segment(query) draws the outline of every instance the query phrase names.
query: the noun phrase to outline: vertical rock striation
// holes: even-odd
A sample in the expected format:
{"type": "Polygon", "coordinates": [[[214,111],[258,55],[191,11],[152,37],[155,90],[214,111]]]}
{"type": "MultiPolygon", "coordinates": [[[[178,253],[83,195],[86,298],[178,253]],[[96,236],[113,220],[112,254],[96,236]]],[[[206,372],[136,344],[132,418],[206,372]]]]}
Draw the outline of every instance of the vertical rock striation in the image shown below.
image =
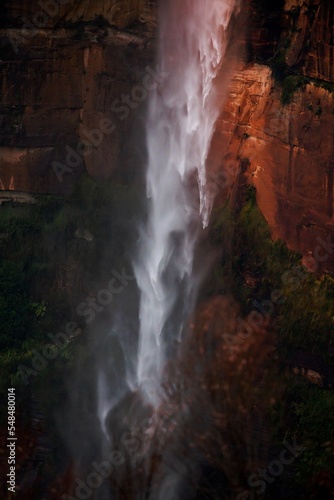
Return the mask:
{"type": "MultiPolygon", "coordinates": [[[[301,1],[289,0],[273,9],[271,18],[267,20],[265,3],[260,0],[252,0],[249,4],[250,28],[247,39],[248,51],[247,61],[241,64],[233,76],[224,111],[219,119],[211,156],[215,160],[214,169],[236,173],[232,177],[224,176],[230,182],[225,184],[225,197],[230,196],[233,203],[238,197],[240,163],[249,163],[246,175],[249,183],[256,185],[258,204],[272,230],[273,238],[283,238],[290,247],[306,256],[312,254],[319,244],[319,240],[326,242],[330,237],[334,242],[333,195],[334,145],[334,76],[333,71],[334,32],[333,5],[330,0],[301,1]],[[270,33],[269,27],[274,19],[277,24],[270,33]]],[[[332,272],[334,268],[333,251],[324,249],[322,255],[328,253],[327,257],[319,262],[319,270],[332,272]]]]}

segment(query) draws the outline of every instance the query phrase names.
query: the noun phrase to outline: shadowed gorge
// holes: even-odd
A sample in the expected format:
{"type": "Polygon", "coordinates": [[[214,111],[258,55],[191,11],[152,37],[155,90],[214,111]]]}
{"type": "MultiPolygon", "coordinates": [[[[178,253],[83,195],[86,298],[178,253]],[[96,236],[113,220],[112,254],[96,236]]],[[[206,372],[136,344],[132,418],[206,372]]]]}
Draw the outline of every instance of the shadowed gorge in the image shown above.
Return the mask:
{"type": "Polygon", "coordinates": [[[98,0],[4,1],[0,8],[0,449],[1,498],[29,500],[169,500],[334,499],[334,245],[333,241],[334,7],[331,0],[98,0]]]}

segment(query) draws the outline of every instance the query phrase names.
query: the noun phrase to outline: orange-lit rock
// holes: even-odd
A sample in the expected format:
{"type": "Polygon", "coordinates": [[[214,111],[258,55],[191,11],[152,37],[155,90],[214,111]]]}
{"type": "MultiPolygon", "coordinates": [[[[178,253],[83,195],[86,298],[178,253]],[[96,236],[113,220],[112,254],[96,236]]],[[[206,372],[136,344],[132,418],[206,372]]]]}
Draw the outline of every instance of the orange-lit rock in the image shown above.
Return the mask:
{"type": "MultiPolygon", "coordinates": [[[[241,187],[251,181],[257,188],[259,206],[270,225],[275,238],[284,238],[289,246],[307,256],[316,249],[318,237],[334,236],[333,221],[333,145],[334,111],[333,94],[311,83],[297,91],[291,104],[283,106],[281,102],[281,90],[272,78],[269,65],[253,63],[259,59],[268,62],[278,48],[283,49],[286,67],[317,80],[320,85],[334,81],[333,5],[331,0],[283,0],[270,7],[264,0],[250,0],[244,5],[242,24],[249,25],[246,30],[238,29],[234,42],[248,51],[247,64],[236,57],[225,65],[218,83],[219,100],[224,105],[213,140],[209,161],[213,193],[220,193],[219,201],[231,195],[232,203],[239,205],[241,187]],[[226,84],[230,80],[230,92],[226,94],[226,84]]],[[[123,106],[123,96],[129,96],[145,76],[145,66],[153,64],[151,17],[149,22],[136,27],[135,32],[86,28],[79,32],[60,27],[52,32],[43,29],[29,31],[16,54],[8,41],[16,30],[8,29],[0,32],[4,49],[0,66],[1,80],[0,145],[0,189],[28,192],[64,193],[70,189],[85,169],[92,176],[106,178],[112,175],[129,177],[138,166],[138,149],[128,142],[130,132],[136,129],[145,101],[123,106]],[[93,145],[84,157],[77,154],[77,146],[101,126],[105,119],[111,120],[115,127],[110,134],[103,133],[103,139],[97,148],[93,145]],[[70,167],[60,184],[52,167],[54,160],[70,167]],[[70,166],[65,162],[68,153],[70,166]]],[[[110,21],[112,15],[117,17],[115,8],[109,9],[109,2],[100,3],[87,1],[67,6],[65,18],[75,21],[92,19],[98,14],[110,21]]],[[[29,18],[35,14],[36,2],[7,2],[2,24],[10,20],[12,26],[19,26],[22,14],[29,18]]],[[[123,13],[138,12],[140,2],[122,2],[123,13]]],[[[322,270],[334,270],[333,254],[319,265],[322,270]]]]}
{"type": "MultiPolygon", "coordinates": [[[[232,195],[232,203],[235,198],[235,193],[240,187],[237,173],[242,159],[249,159],[249,168],[246,175],[249,183],[253,183],[257,189],[257,201],[272,230],[273,237],[285,239],[290,247],[306,255],[312,253],[318,245],[317,238],[330,235],[334,238],[333,211],[334,111],[334,95],[324,89],[311,84],[295,93],[292,104],[283,106],[280,99],[282,93],[275,85],[268,66],[255,65],[245,66],[237,72],[231,83],[229,96],[217,125],[217,130],[213,143],[212,158],[222,160],[219,167],[216,162],[214,169],[234,169],[235,176],[230,176],[230,182],[225,191],[225,196],[232,195]]],[[[326,270],[333,269],[334,264],[333,253],[327,259],[319,263],[319,269],[326,270]]]]}

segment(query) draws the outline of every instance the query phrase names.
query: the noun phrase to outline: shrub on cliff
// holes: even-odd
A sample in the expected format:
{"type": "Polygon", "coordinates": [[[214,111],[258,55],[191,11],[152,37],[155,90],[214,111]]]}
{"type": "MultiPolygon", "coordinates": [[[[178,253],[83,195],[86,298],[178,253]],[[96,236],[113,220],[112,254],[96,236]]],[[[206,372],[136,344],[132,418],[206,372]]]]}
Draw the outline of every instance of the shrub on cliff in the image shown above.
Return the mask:
{"type": "Polygon", "coordinates": [[[302,75],[289,75],[283,80],[282,87],[281,102],[285,105],[291,103],[293,98],[294,93],[301,88],[305,87],[310,81],[309,78],[302,75]]]}
{"type": "Polygon", "coordinates": [[[28,298],[26,282],[22,271],[14,262],[5,261],[0,264],[0,318],[1,324],[0,347],[0,351],[18,346],[28,337],[31,332],[32,310],[28,298]]]}

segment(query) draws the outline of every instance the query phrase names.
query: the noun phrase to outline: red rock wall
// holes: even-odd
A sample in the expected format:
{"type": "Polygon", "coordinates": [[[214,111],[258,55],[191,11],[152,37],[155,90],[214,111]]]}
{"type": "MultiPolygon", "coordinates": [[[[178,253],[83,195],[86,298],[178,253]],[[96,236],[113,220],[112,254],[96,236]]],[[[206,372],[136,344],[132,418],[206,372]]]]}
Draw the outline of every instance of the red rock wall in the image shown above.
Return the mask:
{"type": "Polygon", "coordinates": [[[301,9],[301,13],[296,24],[294,35],[291,42],[291,48],[288,55],[289,64],[302,64],[304,74],[316,78],[333,82],[334,78],[334,4],[332,0],[317,0],[307,7],[304,3],[301,9]],[[296,54],[295,58],[289,55],[296,54]]]}
{"type": "Polygon", "coordinates": [[[334,4],[332,0],[277,0],[270,2],[263,0],[245,0],[243,10],[247,11],[249,20],[247,28],[247,42],[250,60],[266,64],[279,48],[285,48],[285,60],[287,65],[309,76],[332,82],[334,81],[334,49],[333,45],[334,29],[334,4]]]}
{"type": "MultiPolygon", "coordinates": [[[[299,88],[294,94],[291,104],[283,105],[281,101],[282,85],[274,80],[269,66],[250,62],[241,64],[233,76],[228,97],[222,96],[226,103],[217,127],[211,154],[211,168],[231,172],[235,175],[225,175],[228,180],[224,195],[237,204],[240,178],[240,163],[242,159],[249,159],[248,182],[256,185],[258,205],[271,227],[273,238],[283,238],[290,247],[306,256],[312,254],[318,245],[318,237],[325,239],[329,237],[334,241],[334,211],[333,188],[334,154],[334,94],[321,86],[334,81],[333,68],[333,41],[334,37],[333,2],[325,0],[311,2],[291,1],[287,0],[280,16],[282,27],[281,38],[291,37],[291,44],[285,52],[285,68],[293,67],[298,72],[310,77],[310,83],[299,88]],[[292,23],[291,8],[299,6],[298,12],[292,23]]],[[[254,52],[259,51],[264,55],[263,39],[250,31],[248,42],[254,52]]],[[[319,270],[334,271],[334,250],[325,260],[319,263],[319,270]]],[[[276,41],[277,51],[283,41],[276,41]]],[[[269,40],[270,51],[274,46],[274,42],[269,40]]],[[[250,9],[250,20],[254,13],[250,9]]],[[[262,18],[257,22],[265,23],[262,18]]]]}
{"type": "MultiPolygon", "coordinates": [[[[242,13],[245,32],[237,29],[238,44],[247,48],[248,57],[240,62],[235,60],[224,67],[219,89],[221,102],[226,103],[218,124],[210,157],[210,168],[220,174],[229,171],[218,187],[223,190],[221,199],[229,195],[237,203],[240,178],[246,178],[257,186],[258,203],[272,229],[274,238],[284,238],[290,247],[307,255],[317,247],[317,237],[333,236],[333,149],[334,111],[333,94],[324,88],[314,86],[334,81],[333,68],[333,0],[276,0],[270,4],[264,0],[247,0],[242,13]],[[311,83],[295,92],[291,105],[281,104],[281,85],[272,78],[270,60],[279,50],[284,54],[284,69],[311,77],[311,83]],[[242,159],[249,159],[249,169],[241,177],[238,170],[242,159]],[[231,81],[230,94],[226,95],[227,67],[231,81]]],[[[83,170],[102,178],[127,172],[128,164],[124,157],[135,163],[138,150],[127,142],[131,128],[136,127],[134,119],[140,119],[140,109],[146,102],[136,104],[133,100],[121,111],[120,100],[132,94],[134,88],[141,86],[146,75],[145,67],[153,62],[152,24],[152,15],[148,24],[139,23],[135,30],[125,32],[91,27],[72,29],[61,27],[52,31],[42,29],[26,33],[16,52],[7,40],[19,31],[7,29],[0,32],[1,59],[0,64],[1,90],[0,131],[0,189],[33,192],[60,193],[69,190],[83,170]],[[115,128],[111,134],[104,134],[102,143],[79,161],[74,156],[68,157],[74,167],[64,174],[61,184],[52,167],[54,161],[64,164],[69,147],[76,149],[79,142],[85,140],[86,134],[98,129],[106,118],[113,121],[115,128]]],[[[96,2],[78,2],[67,11],[67,19],[75,20],[90,19],[96,15],[96,2]]],[[[5,2],[8,17],[17,23],[23,10],[28,18],[33,12],[33,2],[14,2],[5,2]]],[[[334,261],[331,257],[322,264],[324,269],[334,270],[334,261]]],[[[101,11],[105,12],[107,1],[101,11]]]]}
{"type": "Polygon", "coordinates": [[[1,16],[0,26],[13,26],[24,27],[29,29],[38,28],[55,27],[69,22],[74,23],[82,21],[93,21],[97,18],[102,18],[110,24],[123,28],[128,26],[137,20],[140,16],[145,6],[145,0],[36,0],[4,0],[0,10],[1,16]]]}
{"type": "MultiPolygon", "coordinates": [[[[93,176],[105,178],[120,171],[124,138],[128,135],[135,116],[145,103],[147,92],[142,88],[147,76],[146,66],[154,70],[150,34],[144,30],[138,34],[89,28],[84,32],[65,30],[56,31],[52,35],[40,32],[22,42],[17,53],[7,47],[0,62],[1,115],[0,124],[0,189],[30,192],[57,193],[67,192],[84,170],[93,176]],[[60,181],[55,172],[58,168],[54,162],[63,165],[65,172],[60,181]],[[78,150],[79,142],[88,144],[85,150],[78,150]],[[129,100],[121,111],[122,98],[129,100]],[[132,93],[136,86],[140,88],[133,97],[132,93]]],[[[7,38],[12,32],[5,30],[2,37],[7,38]]]]}
{"type": "MultiPolygon", "coordinates": [[[[332,234],[334,243],[333,198],[334,122],[334,95],[313,85],[307,85],[306,89],[295,94],[294,102],[287,106],[283,106],[280,101],[280,91],[275,86],[270,70],[267,66],[253,65],[242,69],[235,76],[231,84],[230,95],[218,124],[218,129],[214,138],[212,155],[217,161],[220,156],[221,162],[215,165],[216,170],[228,168],[237,172],[242,159],[249,159],[248,182],[256,186],[258,204],[271,227],[274,238],[281,238],[288,242],[290,247],[306,255],[312,252],[317,246],[316,238],[332,234]],[[322,110],[321,116],[316,114],[320,106],[322,110]]],[[[226,197],[235,194],[237,176],[232,176],[225,192],[226,197]]],[[[333,259],[329,259],[324,265],[329,269],[334,265],[333,259]]]]}

